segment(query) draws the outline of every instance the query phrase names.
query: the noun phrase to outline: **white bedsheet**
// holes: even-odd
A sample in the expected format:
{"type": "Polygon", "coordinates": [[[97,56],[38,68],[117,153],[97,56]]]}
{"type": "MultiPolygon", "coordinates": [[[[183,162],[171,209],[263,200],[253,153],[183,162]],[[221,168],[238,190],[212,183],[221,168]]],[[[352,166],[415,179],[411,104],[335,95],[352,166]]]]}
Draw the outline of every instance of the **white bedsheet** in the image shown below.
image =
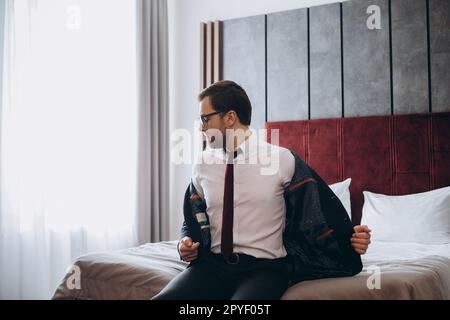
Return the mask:
{"type": "MultiPolygon", "coordinates": [[[[282,299],[298,299],[302,300],[315,299],[450,299],[450,244],[442,245],[429,245],[410,243],[391,243],[374,241],[370,246],[367,254],[363,255],[364,270],[359,274],[353,277],[323,279],[301,282],[288,289],[282,299]],[[374,266],[379,267],[381,274],[381,289],[369,289],[367,284],[373,274],[370,270],[374,266]]],[[[149,299],[157,293],[177,274],[185,268],[186,263],[179,261],[175,240],[170,242],[151,243],[138,247],[117,251],[91,254],[80,257],[74,262],[82,270],[81,289],[68,289],[67,284],[68,277],[72,277],[72,273],[68,273],[55,292],[54,299],[149,299]]]]}
{"type": "Polygon", "coordinates": [[[374,260],[408,260],[421,258],[429,256],[441,256],[450,258],[450,244],[440,244],[436,245],[413,243],[396,242],[372,241],[366,254],[362,256],[363,263],[365,264],[374,260]]]}
{"type": "Polygon", "coordinates": [[[389,300],[430,299],[446,300],[450,299],[450,244],[436,245],[409,243],[400,243],[373,241],[366,254],[362,256],[363,266],[363,271],[355,277],[322,279],[302,282],[293,286],[284,294],[283,299],[307,300],[326,299],[342,299],[346,300],[353,299],[385,299],[389,300]],[[379,279],[378,288],[375,278],[379,279]]]}

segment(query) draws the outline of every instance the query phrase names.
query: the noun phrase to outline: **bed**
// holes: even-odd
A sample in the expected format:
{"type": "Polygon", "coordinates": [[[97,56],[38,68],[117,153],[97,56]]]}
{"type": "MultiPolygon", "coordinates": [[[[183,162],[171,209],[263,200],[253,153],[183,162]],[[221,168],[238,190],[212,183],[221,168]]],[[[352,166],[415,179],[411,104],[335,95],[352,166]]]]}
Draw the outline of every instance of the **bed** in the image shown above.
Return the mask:
{"type": "MultiPolygon", "coordinates": [[[[281,299],[293,300],[328,299],[444,299],[450,299],[450,245],[422,245],[411,243],[396,244],[379,242],[373,242],[369,251],[363,258],[364,270],[359,274],[350,278],[342,278],[324,279],[301,282],[289,288],[281,299]]],[[[82,256],[75,263],[81,269],[81,289],[71,289],[67,284],[70,274],[65,277],[55,292],[53,299],[149,299],[158,293],[173,277],[184,269],[187,264],[179,260],[175,241],[151,243],[139,247],[104,253],[95,253],[82,256]]]]}
{"type": "MultiPolygon", "coordinates": [[[[422,114],[330,119],[266,123],[266,129],[279,129],[279,144],[295,151],[330,184],[352,177],[350,188],[352,221],[356,224],[361,223],[365,191],[394,196],[413,194],[450,186],[450,113],[428,113],[422,114]]],[[[291,286],[281,299],[450,299],[450,243],[427,243],[383,240],[373,242],[363,259],[364,269],[360,274],[352,277],[305,281],[291,286]]],[[[186,267],[186,263],[179,260],[175,241],[148,244],[123,250],[89,254],[79,257],[74,263],[80,270],[80,288],[70,284],[73,274],[68,272],[54,293],[53,299],[149,299],[158,293],[169,281],[186,267]]],[[[434,218],[426,216],[427,221],[434,218]]]]}

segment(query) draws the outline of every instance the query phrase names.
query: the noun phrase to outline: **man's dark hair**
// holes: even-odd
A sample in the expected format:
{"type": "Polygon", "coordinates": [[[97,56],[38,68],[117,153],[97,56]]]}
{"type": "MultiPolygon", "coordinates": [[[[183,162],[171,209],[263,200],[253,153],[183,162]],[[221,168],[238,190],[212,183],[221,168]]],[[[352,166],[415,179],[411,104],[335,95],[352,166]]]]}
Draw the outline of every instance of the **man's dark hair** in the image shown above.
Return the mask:
{"type": "Polygon", "coordinates": [[[251,103],[245,91],[241,86],[234,82],[229,80],[223,80],[214,83],[201,92],[198,97],[200,101],[209,96],[213,107],[216,111],[227,112],[231,110],[235,111],[241,123],[245,125],[250,125],[251,119],[251,112],[252,110],[251,103]]]}

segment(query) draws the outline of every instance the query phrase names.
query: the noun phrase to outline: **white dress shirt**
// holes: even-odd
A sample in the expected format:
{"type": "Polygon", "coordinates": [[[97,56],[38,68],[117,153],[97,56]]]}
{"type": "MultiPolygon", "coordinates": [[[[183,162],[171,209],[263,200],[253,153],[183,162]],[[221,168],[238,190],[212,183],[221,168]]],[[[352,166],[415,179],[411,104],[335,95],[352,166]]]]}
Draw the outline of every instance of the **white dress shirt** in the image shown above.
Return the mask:
{"type": "MultiPolygon", "coordinates": [[[[234,167],[234,213],[233,236],[233,252],[244,253],[259,258],[273,259],[283,257],[287,254],[283,244],[282,236],[285,225],[285,218],[286,210],[284,196],[284,187],[291,182],[295,167],[295,159],[288,149],[270,144],[257,137],[256,131],[252,129],[252,133],[236,150],[238,155],[233,159],[234,167]]],[[[226,167],[226,159],[231,159],[223,149],[206,149],[201,154],[193,168],[192,181],[199,194],[206,203],[207,207],[206,212],[209,218],[211,234],[211,250],[215,253],[220,253],[225,171],[226,167]]]]}

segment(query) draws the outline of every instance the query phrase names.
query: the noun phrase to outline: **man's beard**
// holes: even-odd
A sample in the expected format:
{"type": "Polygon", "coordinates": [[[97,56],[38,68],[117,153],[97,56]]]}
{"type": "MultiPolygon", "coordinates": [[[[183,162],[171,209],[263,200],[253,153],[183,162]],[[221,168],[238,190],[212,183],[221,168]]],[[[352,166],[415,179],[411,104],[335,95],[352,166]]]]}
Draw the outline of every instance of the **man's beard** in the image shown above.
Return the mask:
{"type": "Polygon", "coordinates": [[[225,148],[226,144],[225,137],[224,139],[218,138],[219,137],[212,135],[214,136],[206,136],[205,138],[206,146],[213,149],[218,149],[225,148]]]}
{"type": "Polygon", "coordinates": [[[225,135],[224,135],[219,131],[213,131],[215,132],[209,134],[205,133],[204,134],[204,147],[208,146],[209,148],[216,149],[221,149],[226,147],[226,142],[227,140],[225,135]]]}

